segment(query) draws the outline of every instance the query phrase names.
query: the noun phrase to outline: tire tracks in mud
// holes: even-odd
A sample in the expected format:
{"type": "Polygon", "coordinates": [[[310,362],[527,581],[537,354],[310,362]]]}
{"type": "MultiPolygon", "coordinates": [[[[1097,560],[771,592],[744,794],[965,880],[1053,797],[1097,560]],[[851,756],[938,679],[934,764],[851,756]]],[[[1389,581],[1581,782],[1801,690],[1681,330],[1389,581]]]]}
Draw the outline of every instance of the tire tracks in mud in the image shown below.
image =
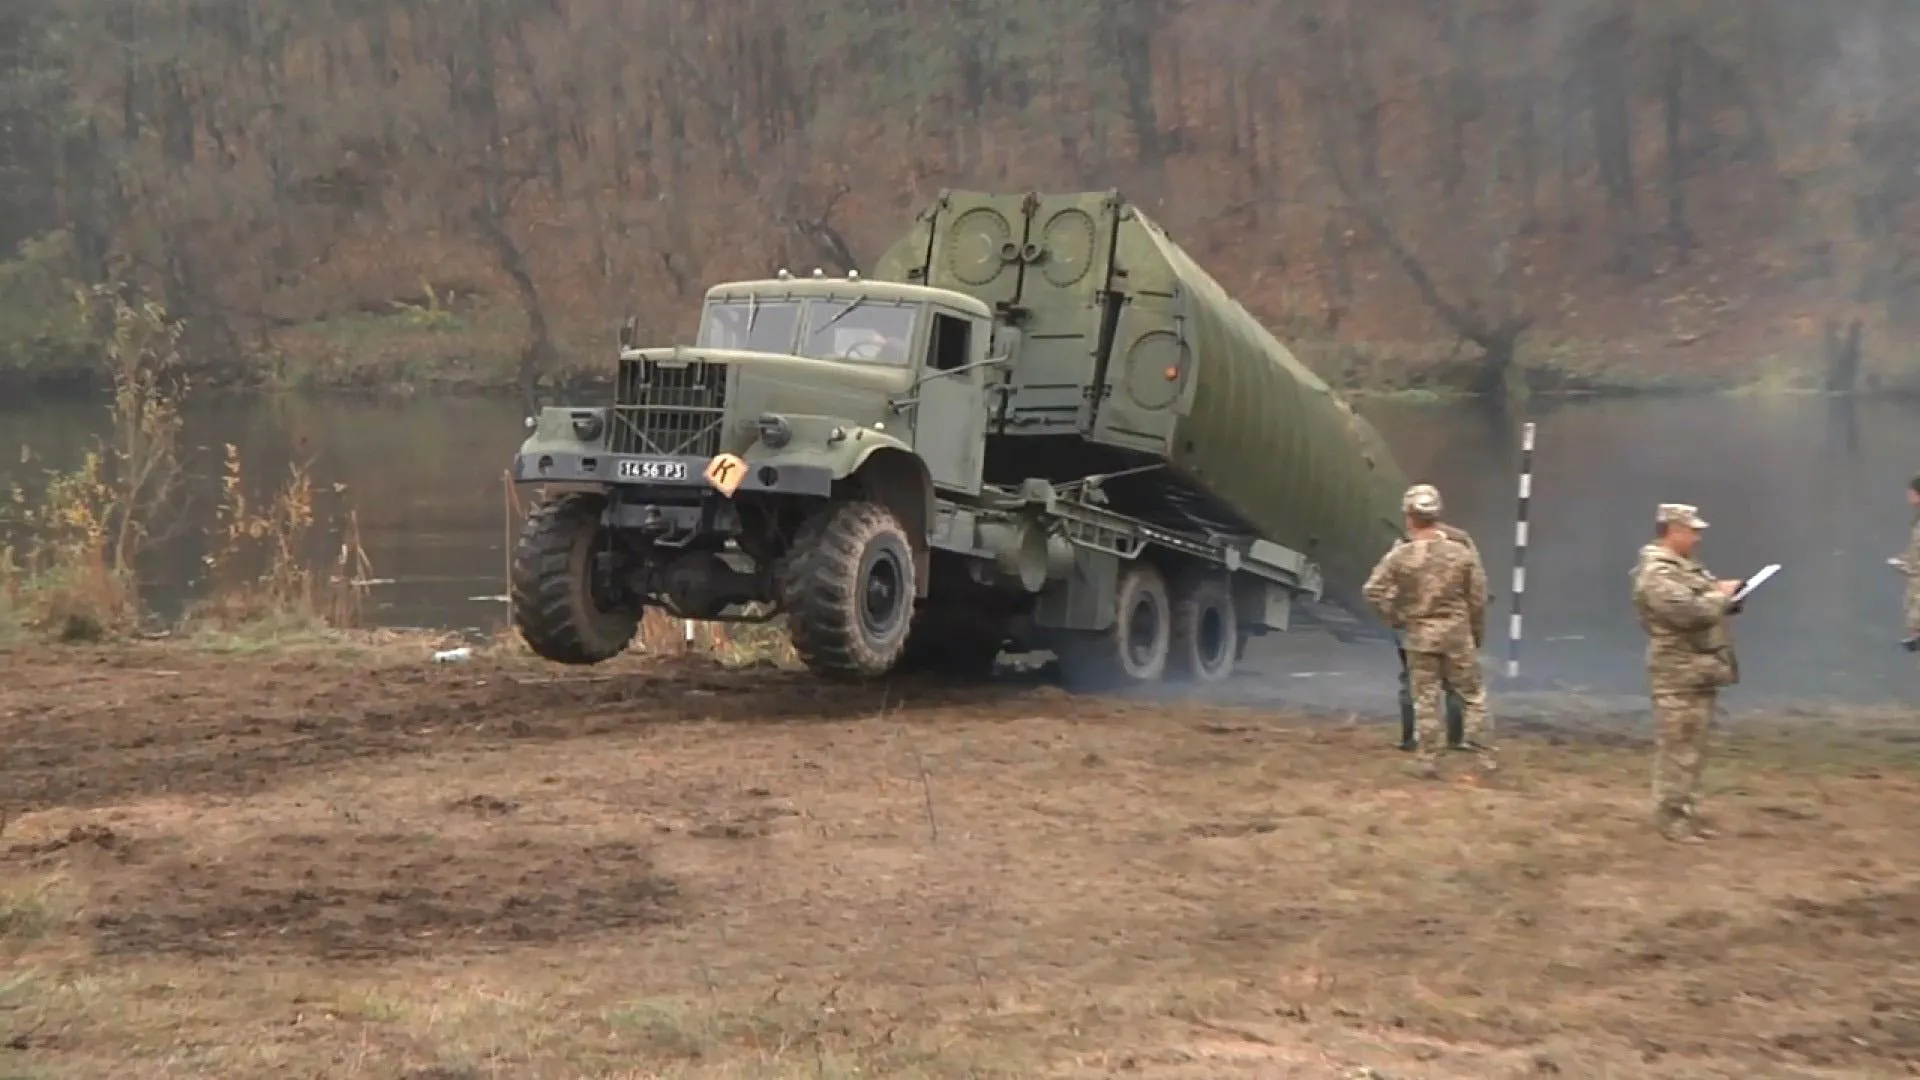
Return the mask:
{"type": "MultiPolygon", "coordinates": [[[[87,808],[147,795],[245,795],[333,765],[468,748],[499,748],[521,740],[548,741],[597,737],[650,726],[695,723],[802,723],[861,719],[885,714],[904,723],[931,720],[931,714],[964,711],[968,720],[982,720],[1046,692],[1015,684],[957,686],[901,679],[879,687],[835,686],[801,674],[686,664],[615,674],[557,675],[503,662],[440,667],[359,667],[344,663],[225,664],[200,660],[137,658],[130,662],[91,665],[69,685],[48,681],[0,692],[0,805],[15,814],[57,807],[87,808]]],[[[1072,704],[1098,715],[1101,703],[1072,704]]]]}

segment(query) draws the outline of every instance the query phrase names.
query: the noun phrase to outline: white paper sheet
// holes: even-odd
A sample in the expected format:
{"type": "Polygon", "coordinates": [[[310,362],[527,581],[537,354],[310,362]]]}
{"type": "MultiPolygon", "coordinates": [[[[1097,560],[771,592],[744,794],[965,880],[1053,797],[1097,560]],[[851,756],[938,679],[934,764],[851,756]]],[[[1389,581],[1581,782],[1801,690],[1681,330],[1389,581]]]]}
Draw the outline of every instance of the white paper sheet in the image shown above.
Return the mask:
{"type": "Polygon", "coordinates": [[[1733,595],[1730,603],[1737,603],[1741,602],[1777,573],[1781,568],[1781,564],[1769,564],[1745,580],[1733,595]]]}

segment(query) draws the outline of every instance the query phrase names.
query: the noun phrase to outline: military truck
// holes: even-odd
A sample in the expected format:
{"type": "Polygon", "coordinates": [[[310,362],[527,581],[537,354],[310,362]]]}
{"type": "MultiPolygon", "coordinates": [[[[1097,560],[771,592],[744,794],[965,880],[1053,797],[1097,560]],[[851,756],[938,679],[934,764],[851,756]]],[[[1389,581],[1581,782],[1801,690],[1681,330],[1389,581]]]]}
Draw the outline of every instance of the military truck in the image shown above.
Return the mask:
{"type": "Polygon", "coordinates": [[[711,287],[693,345],[642,346],[631,322],[622,330],[612,402],[542,408],[513,462],[516,482],[545,488],[519,535],[511,581],[517,629],[539,655],[564,664],[597,664],[627,648],[647,607],[692,620],[759,621],[783,616],[798,656],[819,676],[854,681],[909,668],[985,673],[1004,649],[1053,651],[1069,684],[1092,689],[1171,678],[1213,681],[1228,677],[1250,637],[1284,629],[1327,602],[1370,624],[1358,592],[1370,567],[1399,535],[1401,475],[1377,432],[1242,308],[1146,215],[1114,191],[1051,195],[946,191],[878,261],[873,277],[790,274],[711,287]]]}

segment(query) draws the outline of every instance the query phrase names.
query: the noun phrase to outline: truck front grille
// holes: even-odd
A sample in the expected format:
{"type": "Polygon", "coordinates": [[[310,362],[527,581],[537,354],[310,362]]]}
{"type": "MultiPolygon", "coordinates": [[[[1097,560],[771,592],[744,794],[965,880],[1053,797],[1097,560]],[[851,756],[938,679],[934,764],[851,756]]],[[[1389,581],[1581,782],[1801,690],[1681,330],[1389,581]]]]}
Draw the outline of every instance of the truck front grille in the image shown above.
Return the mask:
{"type": "Polygon", "coordinates": [[[622,359],[619,363],[611,429],[611,450],[616,453],[661,455],[713,456],[719,452],[726,391],[727,368],[723,365],[695,361],[684,366],[665,366],[650,361],[622,359]]]}

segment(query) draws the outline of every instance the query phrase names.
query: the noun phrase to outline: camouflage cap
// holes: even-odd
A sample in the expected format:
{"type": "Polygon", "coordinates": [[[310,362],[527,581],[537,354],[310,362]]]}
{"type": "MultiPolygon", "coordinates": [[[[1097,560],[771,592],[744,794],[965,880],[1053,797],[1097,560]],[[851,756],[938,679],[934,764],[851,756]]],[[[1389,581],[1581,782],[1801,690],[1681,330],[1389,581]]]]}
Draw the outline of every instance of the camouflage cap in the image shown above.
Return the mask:
{"type": "Polygon", "coordinates": [[[1658,506],[1655,519],[1656,525],[1680,525],[1694,529],[1708,529],[1708,522],[1700,517],[1696,507],[1688,504],[1664,503],[1658,506]]]}
{"type": "Polygon", "coordinates": [[[1419,484],[1411,487],[1405,492],[1402,502],[1403,511],[1427,517],[1437,516],[1442,511],[1442,500],[1437,488],[1429,484],[1419,484]]]}

